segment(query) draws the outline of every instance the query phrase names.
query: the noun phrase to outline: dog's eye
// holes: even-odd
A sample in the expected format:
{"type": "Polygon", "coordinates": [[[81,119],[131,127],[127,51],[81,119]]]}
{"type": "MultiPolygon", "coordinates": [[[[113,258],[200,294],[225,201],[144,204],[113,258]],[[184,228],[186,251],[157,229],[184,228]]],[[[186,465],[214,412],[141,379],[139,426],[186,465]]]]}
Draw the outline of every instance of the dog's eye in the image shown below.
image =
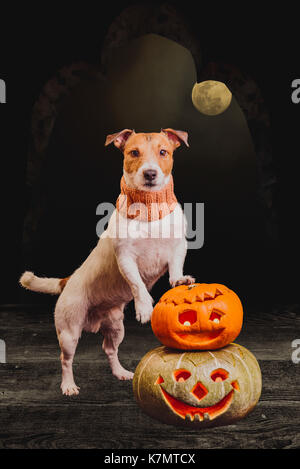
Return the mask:
{"type": "Polygon", "coordinates": [[[138,157],[139,155],[139,151],[137,150],[133,150],[132,152],[131,150],[131,155],[134,157],[138,157]]]}
{"type": "Polygon", "coordinates": [[[161,151],[160,149],[160,154],[163,158],[164,157],[167,155],[167,151],[162,149],[161,151]]]}

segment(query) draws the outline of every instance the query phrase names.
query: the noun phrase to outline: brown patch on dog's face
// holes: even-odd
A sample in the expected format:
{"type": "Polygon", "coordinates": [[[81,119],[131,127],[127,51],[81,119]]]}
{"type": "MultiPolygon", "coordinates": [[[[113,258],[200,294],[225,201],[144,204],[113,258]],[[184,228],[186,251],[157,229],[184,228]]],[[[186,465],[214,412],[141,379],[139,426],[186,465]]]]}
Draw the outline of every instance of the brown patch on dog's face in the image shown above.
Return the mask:
{"type": "Polygon", "coordinates": [[[173,167],[173,152],[183,142],[188,146],[187,138],[188,134],[183,131],[179,131],[169,128],[167,129],[162,129],[160,133],[140,133],[136,134],[134,130],[126,129],[120,132],[113,134],[107,136],[105,145],[112,143],[123,152],[124,158],[124,175],[126,183],[131,187],[142,190],[153,191],[159,190],[167,184],[173,167]]]}
{"type": "Polygon", "coordinates": [[[156,163],[161,169],[165,176],[171,175],[173,164],[173,155],[174,147],[166,135],[161,133],[154,133],[148,134],[140,133],[131,135],[127,141],[124,148],[124,170],[129,174],[138,172],[139,168],[146,163],[156,163]]]}

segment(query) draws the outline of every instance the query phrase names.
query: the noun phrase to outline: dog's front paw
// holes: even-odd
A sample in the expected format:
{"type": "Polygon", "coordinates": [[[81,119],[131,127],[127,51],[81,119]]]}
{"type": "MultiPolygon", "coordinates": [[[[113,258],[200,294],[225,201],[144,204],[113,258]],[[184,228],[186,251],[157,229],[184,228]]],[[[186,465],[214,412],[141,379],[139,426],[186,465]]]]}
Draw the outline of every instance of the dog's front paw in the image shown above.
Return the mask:
{"type": "Polygon", "coordinates": [[[186,275],[176,280],[170,280],[170,283],[173,288],[177,286],[184,285],[190,285],[195,283],[195,278],[191,277],[193,276],[186,275]]]}
{"type": "Polygon", "coordinates": [[[136,318],[139,321],[143,324],[148,322],[150,321],[153,309],[153,300],[149,295],[149,299],[145,300],[135,300],[136,318]]]}

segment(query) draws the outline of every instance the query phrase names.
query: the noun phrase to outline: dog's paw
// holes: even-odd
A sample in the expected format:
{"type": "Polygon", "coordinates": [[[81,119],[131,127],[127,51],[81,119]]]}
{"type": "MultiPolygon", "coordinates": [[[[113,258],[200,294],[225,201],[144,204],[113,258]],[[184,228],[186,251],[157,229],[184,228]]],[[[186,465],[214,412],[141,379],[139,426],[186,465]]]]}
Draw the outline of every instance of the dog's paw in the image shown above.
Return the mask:
{"type": "Polygon", "coordinates": [[[170,280],[170,283],[173,288],[177,286],[184,285],[191,285],[195,283],[195,278],[191,277],[193,276],[186,275],[174,281],[172,280],[170,280]]]}
{"type": "Polygon", "coordinates": [[[61,386],[62,394],[67,396],[78,395],[79,393],[79,387],[75,385],[74,381],[73,383],[62,383],[61,386]]]}
{"type": "Polygon", "coordinates": [[[149,296],[149,300],[136,300],[135,302],[136,316],[137,321],[139,321],[143,324],[148,322],[150,321],[153,309],[153,299],[149,296]]]}
{"type": "Polygon", "coordinates": [[[117,379],[122,380],[132,380],[134,375],[135,374],[127,370],[122,367],[121,367],[117,370],[113,371],[113,374],[117,379]]]}

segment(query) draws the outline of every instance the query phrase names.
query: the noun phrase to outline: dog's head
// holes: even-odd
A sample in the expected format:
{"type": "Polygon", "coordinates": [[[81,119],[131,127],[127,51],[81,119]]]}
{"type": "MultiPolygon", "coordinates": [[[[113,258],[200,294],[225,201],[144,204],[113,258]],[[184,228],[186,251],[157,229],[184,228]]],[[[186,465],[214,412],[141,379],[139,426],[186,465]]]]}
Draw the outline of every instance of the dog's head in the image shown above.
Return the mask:
{"type": "Polygon", "coordinates": [[[123,152],[124,158],[124,176],[126,184],[130,187],[138,190],[157,191],[161,189],[168,183],[173,165],[173,151],[184,142],[188,147],[188,136],[187,132],[174,130],[169,128],[167,129],[162,129],[160,133],[137,133],[133,130],[125,129],[123,131],[107,136],[105,144],[106,146],[113,142],[115,146],[123,152]]]}

